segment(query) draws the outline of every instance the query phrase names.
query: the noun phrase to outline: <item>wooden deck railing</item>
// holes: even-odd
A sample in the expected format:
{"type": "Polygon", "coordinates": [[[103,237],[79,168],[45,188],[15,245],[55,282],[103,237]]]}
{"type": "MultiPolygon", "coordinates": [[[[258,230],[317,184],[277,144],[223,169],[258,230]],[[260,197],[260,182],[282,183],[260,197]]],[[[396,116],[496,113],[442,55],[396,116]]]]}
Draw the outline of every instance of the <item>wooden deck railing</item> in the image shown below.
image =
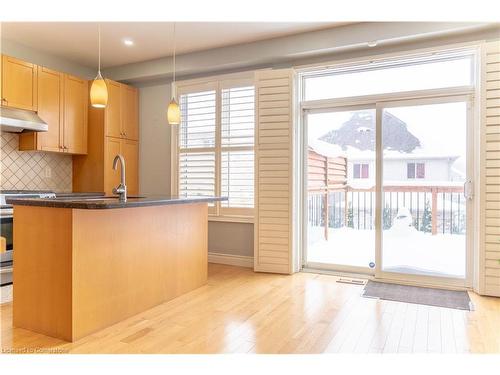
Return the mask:
{"type": "MultiPolygon", "coordinates": [[[[416,229],[434,234],[441,233],[459,234],[464,232],[466,223],[465,200],[462,186],[403,186],[383,186],[383,200],[382,223],[384,230],[391,227],[400,208],[406,207],[412,215],[414,225],[416,229]]],[[[351,227],[358,229],[374,229],[375,209],[375,188],[358,189],[347,186],[309,188],[308,196],[309,210],[309,221],[311,225],[324,226],[325,230],[324,236],[327,240],[329,228],[351,227]]]]}

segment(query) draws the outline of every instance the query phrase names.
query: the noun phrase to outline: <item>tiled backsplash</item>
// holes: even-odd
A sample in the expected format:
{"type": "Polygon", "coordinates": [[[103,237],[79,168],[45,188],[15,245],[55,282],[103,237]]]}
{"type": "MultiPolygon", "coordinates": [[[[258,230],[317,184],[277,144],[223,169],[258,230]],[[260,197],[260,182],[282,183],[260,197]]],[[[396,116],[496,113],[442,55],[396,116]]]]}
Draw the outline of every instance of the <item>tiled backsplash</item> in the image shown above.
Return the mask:
{"type": "Polygon", "coordinates": [[[71,192],[72,188],[72,159],[71,155],[63,155],[55,153],[28,151],[18,151],[19,135],[12,133],[7,133],[1,132],[0,173],[0,188],[6,190],[18,189],[31,190],[52,190],[58,192],[71,192]]]}

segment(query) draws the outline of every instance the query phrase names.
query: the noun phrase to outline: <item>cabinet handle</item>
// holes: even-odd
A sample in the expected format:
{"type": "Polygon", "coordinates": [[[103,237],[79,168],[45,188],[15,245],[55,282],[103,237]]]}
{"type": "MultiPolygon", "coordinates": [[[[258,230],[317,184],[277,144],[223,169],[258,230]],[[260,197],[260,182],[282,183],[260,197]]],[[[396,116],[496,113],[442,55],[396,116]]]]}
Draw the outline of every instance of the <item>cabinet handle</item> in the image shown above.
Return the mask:
{"type": "Polygon", "coordinates": [[[1,99],[2,103],[6,102],[4,103],[8,104],[8,101],[4,98],[1,99]]]}

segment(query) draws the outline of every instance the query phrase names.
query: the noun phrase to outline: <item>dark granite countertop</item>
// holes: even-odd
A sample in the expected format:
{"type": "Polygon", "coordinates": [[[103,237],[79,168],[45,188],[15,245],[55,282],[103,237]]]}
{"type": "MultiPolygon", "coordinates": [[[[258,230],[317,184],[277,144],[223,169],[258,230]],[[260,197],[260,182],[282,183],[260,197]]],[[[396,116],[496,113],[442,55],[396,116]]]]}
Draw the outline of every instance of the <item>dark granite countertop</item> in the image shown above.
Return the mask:
{"type": "Polygon", "coordinates": [[[105,196],[105,193],[103,192],[57,192],[55,193],[57,198],[75,198],[90,197],[94,197],[105,196]]]}
{"type": "Polygon", "coordinates": [[[35,206],[59,208],[88,209],[107,209],[126,208],[165,205],[181,204],[200,203],[208,203],[218,201],[224,201],[228,199],[227,197],[204,197],[198,196],[188,197],[166,196],[129,196],[126,202],[120,202],[117,197],[105,196],[88,196],[83,197],[76,195],[67,195],[54,198],[8,198],[7,203],[12,205],[35,206]]]}

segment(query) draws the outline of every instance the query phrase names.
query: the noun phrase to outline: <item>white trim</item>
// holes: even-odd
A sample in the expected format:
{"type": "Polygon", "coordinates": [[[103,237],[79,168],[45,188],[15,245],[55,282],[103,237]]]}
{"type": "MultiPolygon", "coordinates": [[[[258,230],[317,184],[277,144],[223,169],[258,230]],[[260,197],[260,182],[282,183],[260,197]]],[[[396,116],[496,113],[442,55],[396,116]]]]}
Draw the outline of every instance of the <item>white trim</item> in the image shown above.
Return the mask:
{"type": "Polygon", "coordinates": [[[209,222],[225,222],[242,223],[253,224],[255,219],[254,220],[254,216],[247,216],[225,215],[211,215],[210,213],[208,218],[209,222]]]}
{"type": "Polygon", "coordinates": [[[252,86],[255,82],[254,77],[255,70],[248,71],[235,73],[224,74],[220,75],[206,76],[198,78],[178,81],[176,82],[178,89],[182,87],[186,89],[190,88],[190,86],[198,87],[202,87],[205,85],[221,82],[224,88],[229,88],[231,87],[244,85],[249,82],[252,86]]]}
{"type": "Polygon", "coordinates": [[[419,57],[427,55],[456,52],[460,52],[462,50],[477,48],[484,40],[471,41],[473,42],[456,43],[417,49],[409,51],[405,50],[387,53],[381,53],[373,55],[368,54],[360,57],[329,61],[310,64],[293,66],[300,73],[306,73],[312,70],[316,70],[320,68],[325,68],[329,69],[334,68],[347,67],[351,65],[360,65],[372,62],[383,62],[389,60],[397,59],[401,57],[409,58],[414,57],[419,57]]]}
{"type": "Polygon", "coordinates": [[[222,264],[242,267],[249,268],[254,268],[254,258],[249,256],[244,256],[228,254],[213,252],[208,252],[208,263],[222,264]]]}
{"type": "Polygon", "coordinates": [[[317,268],[310,266],[312,267],[304,267],[301,272],[310,273],[314,273],[328,275],[336,277],[346,277],[369,280],[391,284],[414,286],[448,290],[472,291],[472,288],[457,284],[444,285],[441,283],[435,283],[427,281],[421,281],[384,278],[376,278],[374,275],[361,273],[351,272],[346,271],[321,268],[317,268]]]}

